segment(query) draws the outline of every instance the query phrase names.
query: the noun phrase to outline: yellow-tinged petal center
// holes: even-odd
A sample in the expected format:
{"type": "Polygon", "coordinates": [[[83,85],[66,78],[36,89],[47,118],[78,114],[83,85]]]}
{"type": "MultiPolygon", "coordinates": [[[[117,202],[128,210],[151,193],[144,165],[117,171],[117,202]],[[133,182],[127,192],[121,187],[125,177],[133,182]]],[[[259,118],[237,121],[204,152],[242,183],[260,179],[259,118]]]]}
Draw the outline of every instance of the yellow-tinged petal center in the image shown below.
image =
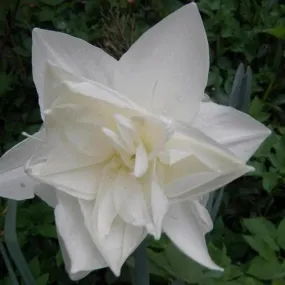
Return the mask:
{"type": "Polygon", "coordinates": [[[143,177],[149,169],[149,162],[155,159],[154,152],[158,153],[164,146],[168,139],[166,134],[167,130],[163,129],[164,125],[157,124],[157,128],[156,132],[151,133],[152,129],[148,126],[150,122],[146,118],[137,116],[128,118],[122,115],[117,114],[113,116],[114,118],[116,127],[112,129],[108,128],[102,128],[102,132],[106,135],[113,147],[115,156],[119,157],[122,165],[128,169],[137,178],[143,177]],[[161,137],[157,137],[159,134],[161,137]]]}

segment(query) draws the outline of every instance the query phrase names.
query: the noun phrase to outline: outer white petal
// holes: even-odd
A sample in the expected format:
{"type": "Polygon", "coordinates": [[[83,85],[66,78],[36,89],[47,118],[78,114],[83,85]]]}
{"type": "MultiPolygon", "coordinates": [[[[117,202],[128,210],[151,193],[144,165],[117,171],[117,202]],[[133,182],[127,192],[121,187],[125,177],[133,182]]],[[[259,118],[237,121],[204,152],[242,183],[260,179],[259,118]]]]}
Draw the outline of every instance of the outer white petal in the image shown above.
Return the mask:
{"type": "Polygon", "coordinates": [[[107,266],[103,258],[96,247],[84,223],[84,219],[79,206],[78,200],[66,194],[62,194],[58,196],[59,202],[55,209],[55,217],[58,234],[59,235],[63,251],[63,255],[67,271],[73,280],[82,278],[87,275],[90,271],[107,266]]]}
{"type": "Polygon", "coordinates": [[[128,116],[142,114],[137,111],[138,110],[144,114],[147,112],[133,102],[116,91],[103,84],[86,79],[83,79],[65,70],[63,70],[52,62],[47,62],[46,66],[44,90],[45,95],[44,99],[55,98],[51,101],[47,102],[45,108],[46,111],[53,107],[61,108],[61,106],[70,106],[73,111],[76,111],[79,118],[77,118],[78,122],[85,122],[92,123],[97,126],[103,123],[105,123],[104,127],[111,127],[106,122],[112,121],[113,115],[124,112],[124,115],[128,116]]]}
{"type": "Polygon", "coordinates": [[[115,218],[112,224],[108,235],[102,238],[100,234],[97,229],[97,220],[92,217],[92,212],[94,206],[91,201],[85,201],[81,200],[80,202],[83,215],[84,215],[86,225],[89,229],[89,231],[97,247],[104,258],[108,265],[116,276],[120,276],[120,271],[123,264],[128,257],[145,238],[146,234],[142,227],[135,227],[126,223],[119,217],[115,218]]]}
{"type": "Polygon", "coordinates": [[[209,101],[210,102],[201,102],[200,111],[194,122],[194,126],[229,150],[242,160],[247,161],[254,153],[260,145],[270,133],[270,130],[260,123],[246,114],[229,107],[219,105],[209,101]]]}
{"type": "Polygon", "coordinates": [[[177,120],[181,120],[188,123],[194,118],[198,111],[200,102],[204,94],[204,90],[206,86],[209,67],[209,55],[208,44],[203,24],[198,10],[196,4],[192,3],[185,6],[168,16],[141,36],[119,61],[119,69],[116,75],[116,87],[118,91],[127,96],[141,106],[157,114],[164,114],[177,120]]]}
{"type": "Polygon", "coordinates": [[[165,191],[168,198],[173,198],[178,197],[187,193],[190,197],[192,195],[196,197],[200,194],[195,190],[196,188],[204,190],[200,193],[202,195],[206,193],[208,193],[204,191],[215,191],[216,189],[209,190],[205,185],[209,185],[212,181],[218,177],[219,177],[219,174],[214,172],[204,172],[200,173],[194,174],[183,177],[182,177],[170,183],[165,185],[165,191]]]}
{"type": "Polygon", "coordinates": [[[56,189],[53,187],[47,184],[40,184],[35,187],[35,194],[38,196],[51,207],[55,208],[58,203],[58,200],[56,194],[56,189]]]}
{"type": "Polygon", "coordinates": [[[99,162],[91,156],[89,156],[79,151],[69,143],[67,142],[58,141],[57,144],[51,152],[47,157],[45,162],[42,167],[40,175],[50,175],[60,173],[66,171],[70,171],[81,168],[91,166],[99,162]]]}
{"type": "MultiPolygon", "coordinates": [[[[44,99],[44,83],[46,63],[49,60],[62,69],[66,70],[80,78],[84,78],[102,83],[108,86],[113,86],[113,71],[116,66],[117,61],[100,49],[91,45],[83,40],[61,33],[35,28],[33,32],[32,59],[33,71],[33,77],[39,96],[39,103],[42,110],[48,107],[44,105],[45,100],[44,99]]],[[[48,102],[52,102],[52,99],[48,99],[48,102]]]]}
{"type": "Polygon", "coordinates": [[[0,196],[6,198],[17,200],[21,200],[33,198],[34,196],[34,187],[38,185],[39,185],[39,183],[33,179],[27,176],[25,172],[23,167],[22,167],[15,169],[8,172],[2,173],[0,177],[0,196]]]}
{"type": "Polygon", "coordinates": [[[75,169],[47,175],[41,174],[41,164],[31,166],[31,170],[29,174],[31,176],[38,180],[48,184],[58,189],[59,190],[77,198],[92,200],[96,197],[100,180],[100,177],[102,173],[102,164],[79,168],[75,169]]]}
{"type": "MultiPolygon", "coordinates": [[[[41,142],[35,139],[28,138],[15,146],[3,155],[0,159],[0,196],[17,200],[32,198],[34,197],[34,187],[40,183],[27,176],[24,170],[24,165],[30,158],[33,154],[35,150],[41,142]]],[[[41,137],[42,133],[40,132],[36,134],[35,133],[35,137],[41,137]]]]}
{"type": "Polygon", "coordinates": [[[176,188],[174,186],[172,189],[168,189],[168,197],[172,202],[175,201],[184,201],[190,198],[200,199],[201,195],[205,195],[212,191],[214,191],[223,186],[224,186],[229,183],[240,177],[248,172],[253,170],[253,168],[249,166],[240,166],[235,169],[217,177],[217,178],[211,180],[206,182],[207,183],[203,183],[203,180],[201,181],[200,186],[193,188],[192,189],[190,183],[189,185],[185,184],[184,186],[188,186],[184,188],[181,188],[186,190],[188,187],[188,191],[175,191],[176,188]]]}
{"type": "Polygon", "coordinates": [[[68,273],[71,280],[76,281],[82,279],[88,275],[91,271],[90,270],[88,271],[83,270],[75,273],[71,273],[70,271],[71,265],[72,260],[71,262],[70,258],[69,253],[62,238],[58,235],[58,240],[60,247],[66,270],[68,273]]]}
{"type": "Polygon", "coordinates": [[[204,234],[208,233],[209,232],[213,229],[213,223],[210,215],[208,211],[205,206],[207,206],[204,204],[203,206],[203,202],[206,203],[202,200],[201,202],[197,200],[193,200],[189,203],[192,203],[194,215],[195,213],[198,221],[199,221],[200,227],[204,234]]]}
{"type": "Polygon", "coordinates": [[[210,269],[217,270],[223,270],[214,263],[209,255],[206,244],[204,236],[205,230],[201,225],[199,219],[198,213],[196,213],[196,207],[190,202],[184,202],[182,203],[178,203],[172,204],[167,214],[164,219],[163,225],[163,229],[168,236],[179,249],[186,255],[202,265],[210,269]]]}
{"type": "Polygon", "coordinates": [[[168,198],[189,197],[198,197],[216,189],[228,183],[251,170],[253,169],[245,165],[245,163],[223,147],[201,132],[188,127],[187,130],[187,136],[177,134],[167,144],[166,149],[171,150],[179,149],[181,151],[188,151],[189,155],[185,158],[183,158],[172,164],[166,169],[165,180],[165,190],[168,198]]]}

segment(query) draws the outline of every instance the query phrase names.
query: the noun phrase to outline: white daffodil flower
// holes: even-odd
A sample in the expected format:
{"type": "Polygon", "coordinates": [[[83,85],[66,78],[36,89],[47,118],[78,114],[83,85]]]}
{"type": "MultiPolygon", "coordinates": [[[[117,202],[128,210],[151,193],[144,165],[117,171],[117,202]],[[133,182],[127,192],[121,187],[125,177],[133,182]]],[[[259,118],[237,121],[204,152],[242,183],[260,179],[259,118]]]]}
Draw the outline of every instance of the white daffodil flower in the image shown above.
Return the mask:
{"type": "Polygon", "coordinates": [[[218,105],[208,100],[203,100],[209,69],[209,55],[208,44],[203,24],[196,5],[192,3],[183,7],[166,18],[142,35],[118,61],[101,50],[80,39],[61,33],[38,29],[33,29],[32,65],[34,81],[37,89],[43,122],[43,127],[38,133],[17,145],[1,158],[0,169],[0,196],[16,199],[33,198],[34,192],[55,208],[55,216],[59,239],[67,269],[72,279],[80,279],[95,269],[108,266],[118,276],[123,263],[149,233],[158,239],[163,232],[190,258],[211,269],[220,269],[211,259],[207,250],[204,235],[212,229],[212,222],[201,200],[202,196],[230,182],[251,170],[246,162],[270,133],[268,129],[251,117],[232,108],[218,105]]]}

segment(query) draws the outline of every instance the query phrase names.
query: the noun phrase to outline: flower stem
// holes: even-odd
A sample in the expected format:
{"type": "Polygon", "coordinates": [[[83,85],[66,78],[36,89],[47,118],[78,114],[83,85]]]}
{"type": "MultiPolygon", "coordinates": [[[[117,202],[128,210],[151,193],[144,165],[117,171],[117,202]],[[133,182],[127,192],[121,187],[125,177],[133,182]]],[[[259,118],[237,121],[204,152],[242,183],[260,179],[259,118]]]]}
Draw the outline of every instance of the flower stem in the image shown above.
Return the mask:
{"type": "Polygon", "coordinates": [[[8,200],[8,210],[6,214],[5,220],[4,233],[4,237],[8,252],[9,252],[10,256],[17,268],[24,281],[24,284],[29,285],[37,285],[29,269],[29,267],[25,259],[18,242],[16,230],[16,225],[17,205],[17,201],[12,200],[8,200]]]}
{"type": "Polygon", "coordinates": [[[135,265],[134,273],[135,273],[134,279],[135,283],[134,285],[150,285],[149,278],[148,260],[147,255],[147,242],[145,239],[139,246],[134,253],[135,265]]]}
{"type": "Polygon", "coordinates": [[[15,285],[19,285],[18,281],[10,260],[7,253],[5,248],[1,241],[0,242],[0,251],[5,264],[6,264],[7,270],[8,271],[11,283],[11,284],[15,285]]]}

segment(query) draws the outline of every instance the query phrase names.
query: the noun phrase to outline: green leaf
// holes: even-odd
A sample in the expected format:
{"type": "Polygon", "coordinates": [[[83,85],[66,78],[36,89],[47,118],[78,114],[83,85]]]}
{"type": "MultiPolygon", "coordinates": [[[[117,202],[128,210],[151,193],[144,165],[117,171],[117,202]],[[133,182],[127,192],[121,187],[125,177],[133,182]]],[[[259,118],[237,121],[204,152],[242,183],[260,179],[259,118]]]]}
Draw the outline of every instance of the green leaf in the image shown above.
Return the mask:
{"type": "Polygon", "coordinates": [[[284,251],[285,249],[285,218],[283,218],[283,219],[280,223],[277,229],[277,241],[280,246],[284,251]]]}
{"type": "Polygon", "coordinates": [[[57,254],[56,255],[56,263],[57,267],[60,267],[63,263],[63,259],[61,251],[59,250],[57,254]]]}
{"type": "Polygon", "coordinates": [[[276,153],[276,164],[279,171],[284,167],[285,167],[285,151],[284,153],[285,145],[285,136],[281,136],[283,137],[278,137],[277,141],[274,145],[274,149],[276,153]]]}
{"type": "Polygon", "coordinates": [[[238,280],[240,283],[238,284],[243,285],[265,285],[256,279],[248,276],[244,276],[246,277],[239,278],[238,280]]]}
{"type": "Polygon", "coordinates": [[[36,279],[36,284],[39,285],[44,285],[48,284],[49,275],[50,274],[46,273],[40,276],[40,277],[36,279]]]}
{"type": "Polygon", "coordinates": [[[150,263],[150,272],[153,274],[158,275],[163,277],[168,276],[170,276],[175,277],[175,273],[173,272],[172,268],[167,259],[164,253],[164,252],[157,253],[149,249],[148,250],[148,256],[150,263]]]}
{"type": "Polygon", "coordinates": [[[255,250],[260,256],[269,261],[274,260],[276,260],[276,256],[274,251],[267,243],[263,241],[263,239],[258,236],[244,236],[244,238],[251,248],[255,250]]]}
{"type": "Polygon", "coordinates": [[[261,176],[263,176],[263,180],[262,181],[263,187],[267,192],[271,192],[277,185],[279,181],[279,175],[275,172],[266,172],[261,176]]]}
{"type": "Polygon", "coordinates": [[[274,225],[268,220],[262,217],[256,217],[258,218],[254,218],[244,219],[244,225],[247,229],[248,231],[254,235],[266,236],[275,237],[276,235],[276,229],[274,225]]]}
{"type": "Polygon", "coordinates": [[[176,0],[164,0],[163,3],[163,8],[165,12],[166,15],[173,12],[174,11],[182,7],[182,5],[180,1],[176,0]]]}
{"type": "Polygon", "coordinates": [[[227,255],[226,249],[224,246],[223,249],[220,249],[216,247],[211,243],[208,245],[208,248],[210,255],[215,262],[220,266],[224,268],[226,268],[230,266],[231,265],[231,261],[229,257],[227,255]]]}
{"type": "Polygon", "coordinates": [[[45,9],[40,11],[40,14],[39,12],[38,17],[41,22],[52,21],[54,17],[54,11],[51,9],[47,9],[47,8],[45,9]]]}
{"type": "Polygon", "coordinates": [[[39,261],[37,257],[34,258],[34,259],[29,262],[29,267],[33,276],[38,277],[40,274],[40,266],[39,261]]]}
{"type": "Polygon", "coordinates": [[[10,90],[11,88],[13,77],[11,75],[4,72],[0,72],[0,96],[2,95],[6,92],[10,90]]]}
{"type": "Polygon", "coordinates": [[[265,106],[264,102],[257,97],[256,97],[251,101],[250,110],[250,115],[261,122],[263,122],[267,120],[269,118],[270,114],[265,110],[265,106]]]}
{"type": "Polygon", "coordinates": [[[285,285],[285,280],[283,279],[276,279],[278,280],[274,280],[272,283],[272,285],[285,285]]]}
{"type": "Polygon", "coordinates": [[[236,72],[232,89],[229,99],[229,105],[237,109],[238,110],[245,112],[249,111],[250,100],[251,96],[252,76],[252,72],[250,67],[247,67],[247,70],[245,74],[244,69],[244,65],[241,63],[238,68],[236,72]]]}
{"type": "Polygon", "coordinates": [[[189,283],[198,283],[203,277],[203,267],[198,264],[186,256],[178,249],[172,244],[168,244],[170,245],[166,248],[165,253],[167,259],[174,273],[176,278],[180,278],[179,279],[189,283]]]}
{"type": "Polygon", "coordinates": [[[243,82],[244,74],[244,65],[241,63],[240,63],[237,69],[234,80],[231,93],[229,97],[229,105],[237,109],[240,104],[241,99],[242,101],[241,95],[242,97],[241,91],[241,87],[243,82]]]}
{"type": "Polygon", "coordinates": [[[277,279],[285,277],[285,270],[281,264],[277,261],[270,261],[270,262],[265,260],[260,257],[257,257],[252,260],[247,273],[262,280],[268,280],[277,279]]]}
{"type": "Polygon", "coordinates": [[[50,224],[46,224],[42,226],[39,230],[39,234],[45,237],[53,238],[57,238],[57,234],[55,225],[50,224]]]}
{"type": "Polygon", "coordinates": [[[272,151],[273,146],[278,140],[278,136],[273,132],[262,144],[258,150],[255,155],[256,157],[267,158],[271,153],[271,149],[272,151]]]}
{"type": "Polygon", "coordinates": [[[63,0],[40,0],[40,2],[51,6],[56,6],[62,3],[63,2],[65,1],[63,0]]]}
{"type": "MultiPolygon", "coordinates": [[[[277,233],[275,226],[268,220],[267,220],[263,218],[253,218],[249,219],[245,219],[244,221],[244,225],[253,236],[254,239],[256,239],[256,245],[252,248],[258,251],[262,251],[261,246],[262,248],[262,242],[266,244],[272,251],[278,251],[279,247],[276,241],[277,233]]],[[[265,256],[267,252],[270,255],[268,252],[269,249],[263,249],[265,256]]],[[[249,244],[252,245],[250,237],[246,239],[249,241],[249,244]]]]}
{"type": "Polygon", "coordinates": [[[280,27],[271,28],[262,30],[263,33],[266,33],[271,35],[277,38],[281,39],[285,39],[285,26],[278,26],[280,27]]]}

